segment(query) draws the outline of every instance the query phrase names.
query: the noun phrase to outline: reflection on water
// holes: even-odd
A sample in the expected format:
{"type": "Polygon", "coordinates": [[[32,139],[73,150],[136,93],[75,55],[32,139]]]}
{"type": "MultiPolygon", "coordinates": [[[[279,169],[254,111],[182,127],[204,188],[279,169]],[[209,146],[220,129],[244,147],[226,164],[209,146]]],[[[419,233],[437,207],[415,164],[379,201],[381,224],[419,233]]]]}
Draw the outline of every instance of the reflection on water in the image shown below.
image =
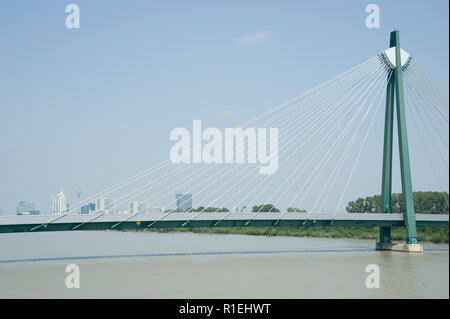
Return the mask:
{"type": "Polygon", "coordinates": [[[374,241],[337,239],[322,239],[233,235],[180,234],[97,231],[87,232],[80,231],[7,234],[0,234],[0,298],[176,298],[449,298],[449,264],[448,245],[425,245],[425,254],[411,254],[395,252],[378,252],[374,250],[374,241]],[[65,265],[74,263],[80,266],[81,285],[80,289],[66,289],[65,284],[65,265]],[[365,269],[368,264],[377,264],[380,268],[381,288],[368,290],[365,285],[366,274],[365,269]]]}

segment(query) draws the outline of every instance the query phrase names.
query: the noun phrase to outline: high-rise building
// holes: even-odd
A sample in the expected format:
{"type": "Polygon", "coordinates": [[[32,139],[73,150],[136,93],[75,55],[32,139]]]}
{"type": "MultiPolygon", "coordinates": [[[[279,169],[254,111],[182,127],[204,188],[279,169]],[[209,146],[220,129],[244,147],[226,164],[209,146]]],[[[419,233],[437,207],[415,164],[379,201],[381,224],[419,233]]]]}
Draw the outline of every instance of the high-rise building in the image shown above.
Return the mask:
{"type": "Polygon", "coordinates": [[[192,195],[190,194],[184,193],[186,194],[181,193],[177,193],[179,194],[176,194],[177,208],[177,210],[186,211],[192,208],[192,195]]]}
{"type": "Polygon", "coordinates": [[[64,213],[69,211],[69,206],[67,198],[66,194],[65,196],[62,189],[61,192],[55,195],[51,195],[52,204],[51,207],[51,212],[55,214],[59,214],[64,213]]]}
{"type": "Polygon", "coordinates": [[[36,210],[35,205],[36,207],[35,202],[31,201],[19,201],[18,205],[17,206],[16,211],[18,215],[36,215],[40,214],[40,211],[36,210]]]}
{"type": "Polygon", "coordinates": [[[106,213],[115,213],[116,208],[116,204],[115,200],[107,197],[100,197],[96,199],[95,207],[97,211],[102,211],[106,213]]]}
{"type": "Polygon", "coordinates": [[[81,206],[81,214],[89,214],[91,212],[95,211],[95,204],[93,203],[88,203],[88,204],[81,206]]]}
{"type": "Polygon", "coordinates": [[[147,202],[135,201],[130,201],[129,204],[129,213],[133,214],[140,213],[148,213],[148,204],[147,202]]]}
{"type": "Polygon", "coordinates": [[[34,211],[35,209],[35,202],[31,201],[19,201],[18,205],[16,210],[18,214],[20,213],[34,211]]]}

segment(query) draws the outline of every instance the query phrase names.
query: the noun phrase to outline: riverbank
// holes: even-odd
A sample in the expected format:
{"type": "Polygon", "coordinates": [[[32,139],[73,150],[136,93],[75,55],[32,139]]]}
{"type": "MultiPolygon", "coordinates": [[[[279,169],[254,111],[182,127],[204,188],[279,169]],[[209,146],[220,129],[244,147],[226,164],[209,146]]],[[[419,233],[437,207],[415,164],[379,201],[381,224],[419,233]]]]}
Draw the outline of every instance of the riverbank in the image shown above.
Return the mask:
{"type": "MultiPolygon", "coordinates": [[[[272,236],[306,237],[313,238],[337,238],[360,239],[379,239],[379,227],[352,227],[330,226],[300,227],[250,227],[220,227],[198,228],[186,227],[182,228],[160,229],[147,229],[148,231],[171,232],[188,232],[197,233],[220,234],[238,234],[249,235],[272,236]]],[[[418,240],[421,242],[444,243],[449,243],[449,228],[445,227],[418,227],[418,240]]],[[[392,240],[397,241],[405,240],[405,232],[403,227],[392,227],[392,240]]]]}

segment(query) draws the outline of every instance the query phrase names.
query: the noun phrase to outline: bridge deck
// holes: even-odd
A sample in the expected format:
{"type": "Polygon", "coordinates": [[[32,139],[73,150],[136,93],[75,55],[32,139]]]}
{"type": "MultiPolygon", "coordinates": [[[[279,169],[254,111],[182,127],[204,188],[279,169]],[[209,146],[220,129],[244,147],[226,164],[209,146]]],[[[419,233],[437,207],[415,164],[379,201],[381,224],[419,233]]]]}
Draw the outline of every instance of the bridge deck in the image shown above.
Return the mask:
{"type": "MultiPolygon", "coordinates": [[[[204,212],[202,213],[153,213],[125,214],[106,214],[102,213],[86,214],[43,215],[29,216],[0,216],[0,233],[19,232],[48,231],[87,230],[157,228],[190,227],[219,227],[262,226],[404,226],[403,214],[353,214],[346,213],[338,214],[316,213],[312,214],[300,213],[252,213],[216,213],[204,212]]],[[[449,226],[449,215],[416,214],[417,226],[449,226]]]]}

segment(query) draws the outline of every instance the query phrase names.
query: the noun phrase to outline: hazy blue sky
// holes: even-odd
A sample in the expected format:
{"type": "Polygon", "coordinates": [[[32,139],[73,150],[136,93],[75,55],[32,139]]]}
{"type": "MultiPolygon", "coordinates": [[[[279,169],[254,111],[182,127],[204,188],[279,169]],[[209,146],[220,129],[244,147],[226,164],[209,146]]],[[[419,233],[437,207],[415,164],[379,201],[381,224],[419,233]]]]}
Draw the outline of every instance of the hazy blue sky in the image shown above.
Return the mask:
{"type": "MultiPolygon", "coordinates": [[[[200,119],[207,125],[221,128],[234,126],[372,57],[389,46],[389,33],[395,24],[400,28],[402,46],[429,71],[448,84],[448,0],[342,1],[105,1],[98,0],[47,1],[1,0],[0,5],[0,150],[0,207],[4,214],[14,212],[18,200],[34,200],[42,211],[49,211],[51,194],[58,192],[63,186],[71,202],[75,201],[77,185],[81,186],[83,196],[88,196],[167,159],[172,144],[169,140],[170,131],[177,126],[191,127],[193,119],[200,119]],[[365,28],[365,6],[370,3],[379,4],[381,11],[381,29],[365,28]],[[65,6],[70,3],[78,4],[81,11],[81,29],[65,28],[65,6]]],[[[414,181],[417,188],[426,187],[430,182],[418,176],[414,181]]],[[[368,183],[366,179],[355,177],[356,188],[368,183]]],[[[382,160],[377,149],[372,151],[375,158],[382,160]]],[[[376,179],[373,193],[380,188],[376,179]]]]}

